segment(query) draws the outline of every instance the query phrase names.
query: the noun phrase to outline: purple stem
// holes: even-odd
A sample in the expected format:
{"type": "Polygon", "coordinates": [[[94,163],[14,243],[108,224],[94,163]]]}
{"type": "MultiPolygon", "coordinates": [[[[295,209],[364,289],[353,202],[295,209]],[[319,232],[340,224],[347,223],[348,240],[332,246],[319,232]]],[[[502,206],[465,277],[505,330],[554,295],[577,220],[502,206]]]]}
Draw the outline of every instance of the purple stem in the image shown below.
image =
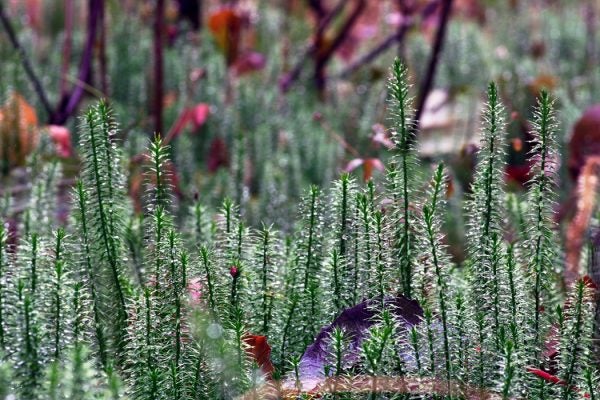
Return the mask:
{"type": "Polygon", "coordinates": [[[415,123],[413,126],[414,131],[417,132],[420,124],[420,120],[424,110],[426,99],[433,85],[437,68],[442,50],[447,27],[451,12],[453,0],[443,0],[440,21],[440,22],[436,35],[427,70],[423,81],[419,91],[418,102],[414,119],[415,123]]]}
{"type": "Polygon", "coordinates": [[[104,6],[104,0],[89,0],[88,28],[85,46],[80,65],[78,76],[78,81],[74,86],[71,92],[62,98],[57,109],[50,117],[49,124],[63,125],[75,111],[82,98],[84,91],[84,84],[90,84],[91,78],[94,45],[95,43],[98,25],[104,6]]]}
{"type": "Polygon", "coordinates": [[[13,28],[4,11],[3,2],[0,0],[0,21],[7,34],[13,48],[18,52],[25,71],[32,83],[35,91],[48,115],[52,115],[52,109],[40,81],[36,75],[23,47],[19,43],[13,28]]]}
{"type": "Polygon", "coordinates": [[[164,16],[165,0],[157,0],[156,5],[156,11],[154,27],[154,100],[153,110],[155,121],[155,133],[160,135],[163,131],[162,111],[163,101],[163,38],[164,16]]]}

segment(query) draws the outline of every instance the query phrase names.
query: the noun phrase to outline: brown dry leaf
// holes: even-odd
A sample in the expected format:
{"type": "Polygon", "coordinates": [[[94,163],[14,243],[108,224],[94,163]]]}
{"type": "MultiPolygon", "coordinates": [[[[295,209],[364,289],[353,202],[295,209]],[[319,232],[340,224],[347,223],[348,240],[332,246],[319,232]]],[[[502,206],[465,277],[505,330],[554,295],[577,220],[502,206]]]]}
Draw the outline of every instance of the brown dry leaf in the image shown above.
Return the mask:
{"type": "Polygon", "coordinates": [[[569,151],[568,168],[572,178],[575,182],[588,157],[593,156],[600,156],[600,104],[595,104],[586,109],[580,118],[575,124],[568,146],[569,151]]]}
{"type": "Polygon", "coordinates": [[[532,95],[536,97],[540,96],[540,92],[544,89],[550,90],[555,88],[558,84],[558,79],[556,76],[549,74],[540,74],[528,84],[528,88],[532,95]]]}
{"type": "Polygon", "coordinates": [[[576,208],[576,212],[567,229],[566,236],[566,252],[565,283],[568,285],[574,282],[578,279],[580,274],[579,267],[581,251],[588,228],[590,220],[596,205],[596,199],[598,186],[600,167],[600,157],[595,156],[588,158],[578,178],[576,190],[577,199],[576,208]]]}
{"type": "Polygon", "coordinates": [[[38,118],[35,110],[18,92],[13,92],[0,109],[0,157],[8,163],[8,167],[20,166],[24,165],[27,155],[37,146],[39,139],[38,118]]]}
{"type": "Polygon", "coordinates": [[[232,65],[238,55],[241,36],[242,24],[242,19],[238,12],[234,8],[224,7],[209,15],[208,24],[209,29],[213,36],[218,46],[225,56],[228,66],[232,65]]]}

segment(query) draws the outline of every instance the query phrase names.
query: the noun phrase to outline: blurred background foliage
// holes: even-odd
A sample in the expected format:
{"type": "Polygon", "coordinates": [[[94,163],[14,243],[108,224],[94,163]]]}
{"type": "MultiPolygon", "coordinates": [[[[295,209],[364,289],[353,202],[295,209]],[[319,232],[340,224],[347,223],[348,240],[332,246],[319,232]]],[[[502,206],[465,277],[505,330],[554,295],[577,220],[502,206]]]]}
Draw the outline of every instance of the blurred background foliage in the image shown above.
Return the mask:
{"type": "MultiPolygon", "coordinates": [[[[325,187],[343,171],[354,171],[361,179],[382,181],[381,171],[388,165],[390,140],[387,106],[386,79],[393,58],[398,56],[408,65],[417,104],[422,101],[418,139],[419,154],[427,162],[447,161],[451,167],[450,206],[456,208],[456,220],[449,221],[449,242],[462,242],[461,197],[469,188],[477,142],[483,89],[489,81],[496,81],[510,116],[508,127],[511,144],[507,177],[518,196],[527,181],[531,110],[536,96],[545,87],[558,99],[561,147],[567,148],[575,122],[597,99],[599,81],[598,0],[454,0],[438,54],[435,49],[447,0],[382,0],[378,1],[292,0],[288,1],[260,0],[219,1],[213,0],[9,0],[2,3],[4,18],[13,29],[19,48],[4,34],[0,35],[0,149],[2,153],[2,188],[7,214],[19,214],[19,185],[26,185],[36,163],[56,159],[62,164],[67,185],[78,169],[77,153],[70,145],[77,142],[77,111],[100,98],[106,98],[119,117],[129,173],[128,184],[136,212],[141,212],[142,177],[140,156],[149,138],[159,131],[170,145],[175,188],[182,211],[198,200],[213,209],[228,195],[239,205],[244,216],[256,226],[262,220],[291,233],[296,200],[310,183],[325,187]],[[40,85],[39,90],[23,67],[28,61],[40,85]]],[[[567,150],[561,168],[561,202],[570,202],[577,173],[567,174],[567,150]]],[[[586,156],[600,150],[600,129],[591,132],[592,141],[579,144],[586,156]]],[[[564,213],[558,205],[559,218],[569,214],[569,207],[564,213]]],[[[452,252],[460,260],[460,248],[452,252]]]]}

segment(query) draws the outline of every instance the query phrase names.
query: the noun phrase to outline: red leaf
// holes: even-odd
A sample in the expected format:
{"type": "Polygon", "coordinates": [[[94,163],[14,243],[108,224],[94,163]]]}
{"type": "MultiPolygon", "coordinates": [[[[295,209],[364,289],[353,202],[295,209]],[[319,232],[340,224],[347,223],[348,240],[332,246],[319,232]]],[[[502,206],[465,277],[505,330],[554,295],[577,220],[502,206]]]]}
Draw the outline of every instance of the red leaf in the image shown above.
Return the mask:
{"type": "Polygon", "coordinates": [[[505,166],[505,176],[507,181],[515,183],[519,185],[524,186],[526,182],[530,179],[530,166],[527,162],[526,164],[513,164],[505,166]]]}
{"type": "Polygon", "coordinates": [[[192,124],[195,129],[198,129],[204,125],[210,114],[210,105],[206,103],[199,103],[192,107],[186,108],[183,110],[167,134],[164,141],[166,145],[172,140],[179,136],[185,128],[192,124]]]}
{"type": "Polygon", "coordinates": [[[49,135],[51,139],[55,146],[56,151],[59,156],[63,158],[67,158],[71,156],[73,152],[71,140],[71,135],[69,129],[63,126],[55,125],[49,125],[48,128],[49,135]]]}
{"type": "Polygon", "coordinates": [[[221,166],[226,167],[228,164],[228,154],[225,142],[221,138],[217,137],[213,139],[210,145],[209,153],[207,163],[207,167],[209,172],[213,173],[217,171],[221,166]]]}
{"type": "Polygon", "coordinates": [[[210,106],[206,103],[199,103],[192,108],[190,112],[192,121],[194,125],[195,129],[199,129],[206,121],[210,113],[210,106]]]}
{"type": "MultiPolygon", "coordinates": [[[[560,385],[564,386],[568,383],[554,375],[540,369],[535,368],[531,367],[527,367],[526,370],[531,373],[551,383],[560,385]]],[[[569,389],[575,392],[579,392],[580,389],[572,385],[569,389]]],[[[589,397],[589,393],[584,393],[584,397],[587,398],[589,397]]]]}
{"type": "Polygon", "coordinates": [[[166,136],[164,141],[166,145],[172,140],[179,136],[185,127],[190,121],[193,117],[190,112],[190,109],[185,108],[181,113],[178,118],[173,125],[166,136]]]}
{"type": "Polygon", "coordinates": [[[580,280],[584,283],[587,288],[597,290],[598,288],[598,286],[597,285],[589,275],[584,275],[580,280]]]}
{"type": "Polygon", "coordinates": [[[556,376],[544,371],[543,370],[531,367],[527,367],[526,370],[531,373],[547,381],[548,382],[556,384],[564,385],[567,383],[556,376]]]}
{"type": "Polygon", "coordinates": [[[248,51],[241,54],[236,60],[233,66],[233,69],[236,75],[239,76],[260,70],[265,67],[266,61],[265,56],[261,53],[253,51],[248,51]]]}
{"type": "Polygon", "coordinates": [[[252,356],[262,371],[270,377],[270,376],[274,369],[270,359],[271,349],[267,341],[267,337],[258,335],[248,335],[244,337],[244,341],[249,347],[248,351],[247,349],[248,354],[252,356]]]}

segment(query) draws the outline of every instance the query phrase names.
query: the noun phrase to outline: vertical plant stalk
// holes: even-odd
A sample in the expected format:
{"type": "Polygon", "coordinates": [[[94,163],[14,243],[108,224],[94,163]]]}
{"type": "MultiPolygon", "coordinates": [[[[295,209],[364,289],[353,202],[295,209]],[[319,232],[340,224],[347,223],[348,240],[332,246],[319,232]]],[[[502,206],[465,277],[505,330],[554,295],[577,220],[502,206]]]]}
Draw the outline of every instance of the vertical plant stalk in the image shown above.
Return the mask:
{"type": "Polygon", "coordinates": [[[506,260],[508,284],[510,292],[510,322],[512,334],[512,342],[516,347],[520,343],[518,335],[519,334],[518,321],[517,296],[517,292],[515,272],[517,267],[514,252],[514,246],[510,244],[507,250],[507,262],[506,260]]]}
{"type": "MultiPolygon", "coordinates": [[[[542,91],[534,115],[533,128],[534,126],[532,155],[533,167],[532,187],[530,191],[530,204],[533,208],[533,214],[529,217],[532,228],[528,246],[531,250],[529,268],[530,274],[533,274],[534,318],[532,330],[534,334],[532,346],[539,348],[545,333],[542,329],[542,320],[541,310],[549,296],[548,292],[549,280],[555,258],[553,225],[555,225],[552,214],[547,211],[553,207],[554,195],[554,180],[556,167],[552,158],[555,145],[555,118],[553,112],[553,102],[546,91],[542,91]]],[[[537,358],[539,350],[534,353],[537,358]]]]}
{"type": "MultiPolygon", "coordinates": [[[[352,301],[354,305],[358,302],[360,293],[359,286],[359,272],[360,262],[359,239],[360,235],[358,223],[355,227],[353,230],[353,239],[354,243],[353,254],[353,269],[352,292],[352,301]]],[[[359,221],[360,215],[360,203],[359,198],[358,194],[356,197],[356,203],[354,219],[355,221],[359,221]]]]}
{"type": "Polygon", "coordinates": [[[305,265],[305,272],[303,289],[307,290],[309,286],[309,281],[313,267],[313,244],[317,222],[317,211],[316,206],[317,198],[319,194],[319,190],[316,186],[312,186],[310,190],[310,209],[309,211],[310,215],[309,219],[308,236],[306,260],[305,265]]]}
{"type": "Polygon", "coordinates": [[[316,45],[317,49],[315,53],[314,82],[318,92],[323,97],[326,87],[326,68],[328,63],[337,50],[347,38],[350,31],[362,13],[366,6],[366,0],[355,0],[356,5],[344,23],[331,43],[325,47],[322,36],[318,37],[318,41],[316,45]]]}
{"type": "MultiPolygon", "coordinates": [[[[392,100],[391,105],[395,131],[394,137],[395,145],[395,151],[400,160],[395,160],[396,165],[393,169],[392,179],[399,176],[401,181],[399,187],[400,195],[396,194],[394,198],[401,199],[399,220],[396,229],[396,241],[395,246],[398,253],[400,276],[402,287],[402,293],[407,297],[412,297],[413,254],[412,214],[410,210],[410,203],[412,199],[412,195],[409,185],[409,172],[412,166],[410,160],[412,150],[411,137],[415,135],[411,128],[412,120],[409,115],[411,107],[406,66],[396,59],[392,68],[392,76],[389,82],[389,89],[392,100]]],[[[399,186],[393,181],[393,187],[399,186]]]]}
{"type": "Polygon", "coordinates": [[[409,335],[410,345],[414,356],[418,375],[422,375],[422,365],[420,357],[421,351],[419,341],[419,334],[417,329],[414,325],[410,330],[409,335]]]}
{"type": "Polygon", "coordinates": [[[363,240],[365,259],[363,260],[364,264],[363,268],[366,272],[365,282],[370,282],[370,278],[372,265],[371,238],[371,218],[369,211],[370,211],[368,197],[364,194],[359,195],[359,206],[363,227],[364,233],[363,231],[364,238],[363,240]]]}
{"type": "MultiPolygon", "coordinates": [[[[91,154],[93,171],[93,182],[97,196],[97,208],[100,218],[100,233],[102,242],[108,261],[112,277],[113,283],[117,292],[117,296],[119,305],[118,315],[120,319],[120,323],[123,324],[127,318],[127,315],[124,292],[122,286],[121,279],[119,275],[117,253],[113,227],[107,213],[112,211],[106,209],[107,205],[102,194],[105,177],[101,177],[100,159],[101,155],[98,152],[102,139],[98,137],[97,128],[94,121],[94,113],[91,109],[87,115],[87,121],[89,132],[91,154]]],[[[106,164],[112,164],[112,158],[106,149],[106,164]]],[[[111,193],[113,189],[111,183],[108,188],[111,193]]],[[[109,199],[109,204],[113,201],[109,199]]],[[[108,144],[104,143],[105,147],[108,144]]]]}
{"type": "Polygon", "coordinates": [[[442,324],[442,328],[446,375],[448,389],[450,389],[451,372],[451,364],[448,316],[448,311],[446,295],[447,291],[446,280],[442,270],[442,266],[440,262],[439,243],[441,232],[439,232],[439,218],[436,213],[439,209],[438,204],[438,200],[444,185],[444,167],[441,162],[437,168],[433,178],[433,188],[430,202],[423,208],[423,216],[425,224],[425,228],[429,247],[428,251],[431,255],[436,281],[436,295],[442,324]]]}
{"type": "Polygon", "coordinates": [[[99,29],[98,48],[98,54],[100,82],[100,87],[103,94],[104,94],[105,98],[109,98],[109,92],[108,77],[109,73],[108,69],[106,43],[106,13],[104,1],[101,6],[99,11],[98,22],[99,29]]]}
{"type": "Polygon", "coordinates": [[[567,361],[564,365],[564,370],[561,378],[564,382],[561,393],[561,399],[566,400],[572,399],[571,393],[576,375],[576,370],[577,366],[585,362],[583,359],[584,355],[583,342],[590,340],[585,335],[584,330],[585,318],[591,316],[586,314],[585,310],[586,296],[590,297],[587,290],[586,284],[583,280],[579,280],[576,284],[571,313],[572,313],[572,321],[569,321],[572,325],[564,327],[569,331],[562,333],[562,338],[567,343],[560,358],[567,361]]]}
{"type": "Polygon", "coordinates": [[[65,20],[64,31],[64,40],[62,52],[62,61],[60,83],[60,93],[61,97],[65,96],[68,91],[67,85],[68,83],[67,77],[69,73],[69,69],[72,49],[72,42],[74,10],[73,0],[64,0],[64,16],[65,20]]]}
{"type": "Polygon", "coordinates": [[[65,238],[65,232],[62,228],[57,231],[55,236],[56,244],[55,244],[54,267],[55,278],[54,281],[54,314],[53,318],[55,323],[54,328],[54,359],[59,361],[61,346],[60,348],[61,337],[63,334],[61,326],[63,316],[62,311],[62,281],[64,273],[64,262],[62,258],[62,254],[63,242],[65,238]]]}
{"type": "Polygon", "coordinates": [[[212,271],[210,265],[210,260],[209,253],[208,249],[203,245],[200,249],[200,255],[202,264],[206,278],[205,277],[208,290],[208,300],[209,308],[214,317],[216,314],[216,304],[214,284],[214,279],[212,271]]]}
{"type": "Polygon", "coordinates": [[[492,235],[492,256],[491,260],[492,274],[493,303],[494,329],[496,346],[499,352],[501,349],[501,341],[499,340],[499,336],[501,327],[500,316],[501,312],[500,307],[500,295],[501,285],[499,271],[499,265],[502,259],[501,250],[501,241],[496,231],[492,235]]]}
{"type": "Polygon", "coordinates": [[[153,48],[154,54],[154,85],[153,112],[155,119],[155,133],[163,133],[163,123],[162,119],[163,105],[163,55],[164,37],[163,33],[164,27],[165,0],[156,0],[155,17],[153,28],[154,38],[153,48]]]}
{"type": "Polygon", "coordinates": [[[286,356],[287,342],[295,312],[298,304],[299,299],[297,294],[293,293],[290,300],[291,302],[289,310],[286,317],[286,321],[283,330],[282,335],[281,352],[280,350],[281,357],[281,361],[280,370],[283,370],[283,364],[286,360],[286,356]]]}
{"type": "Polygon", "coordinates": [[[504,370],[504,381],[502,387],[502,400],[508,400],[510,397],[512,384],[515,373],[515,365],[513,364],[514,348],[513,344],[510,340],[505,343],[504,348],[504,357],[505,361],[504,370]]]}
{"type": "Polygon", "coordinates": [[[345,258],[346,251],[347,241],[346,237],[348,228],[348,195],[349,190],[350,178],[349,174],[344,173],[340,179],[341,185],[341,192],[340,217],[340,228],[338,240],[339,242],[339,250],[338,255],[345,258]]]}
{"type": "Polygon", "coordinates": [[[339,270],[340,266],[340,258],[338,254],[338,250],[334,248],[332,252],[332,259],[331,264],[333,275],[333,283],[334,301],[335,309],[336,313],[341,312],[342,308],[343,301],[341,293],[340,272],[339,270]]]}
{"type": "Polygon", "coordinates": [[[7,35],[12,46],[18,53],[22,63],[23,67],[31,82],[38,97],[48,116],[52,116],[53,110],[47,96],[39,79],[34,71],[31,63],[24,49],[19,42],[7,15],[6,14],[4,8],[4,2],[0,2],[0,22],[7,35]]]}
{"type": "Polygon", "coordinates": [[[104,0],[88,0],[88,15],[87,30],[85,44],[82,54],[76,83],[70,92],[62,96],[55,111],[49,114],[49,124],[63,125],[75,111],[83,96],[86,85],[91,85],[94,46],[96,42],[96,37],[100,18],[104,5],[104,0]]]}
{"type": "Polygon", "coordinates": [[[178,399],[179,393],[177,389],[180,366],[180,361],[182,349],[181,344],[182,331],[181,327],[182,315],[182,307],[180,295],[180,291],[178,282],[177,259],[175,239],[176,237],[175,231],[171,230],[168,235],[169,244],[170,278],[172,287],[173,305],[175,310],[174,341],[173,346],[175,350],[172,362],[173,386],[175,390],[175,398],[178,399]]]}
{"type": "Polygon", "coordinates": [[[38,344],[37,331],[34,327],[35,319],[33,315],[34,311],[34,300],[31,293],[23,293],[23,306],[24,328],[23,334],[25,343],[22,360],[25,364],[25,376],[20,388],[24,398],[36,398],[41,385],[40,378],[41,380],[42,367],[40,364],[38,344]]]}
{"type": "Polygon", "coordinates": [[[268,279],[269,267],[269,253],[271,234],[267,227],[263,226],[261,234],[262,238],[262,269],[261,273],[262,281],[262,301],[261,305],[263,320],[262,332],[266,335],[268,334],[270,320],[269,299],[271,295],[270,292],[270,288],[268,279]]]}
{"type": "MultiPolygon", "coordinates": [[[[447,28],[451,13],[453,0],[442,0],[442,6],[439,24],[426,72],[419,90],[419,95],[414,120],[415,122],[413,126],[414,132],[417,132],[420,124],[420,120],[423,114],[427,97],[433,86],[437,69],[442,51],[447,28]]],[[[410,140],[414,140],[413,136],[410,140]]]]}
{"type": "Polygon", "coordinates": [[[376,234],[377,253],[376,260],[377,282],[377,294],[381,301],[382,309],[384,305],[385,297],[387,287],[386,283],[387,283],[386,267],[384,259],[383,224],[383,215],[381,211],[377,210],[374,215],[375,228],[376,234]]]}
{"type": "MultiPolygon", "coordinates": [[[[502,257],[498,247],[498,242],[503,234],[502,221],[504,217],[503,180],[505,152],[503,108],[499,101],[497,87],[491,82],[487,89],[488,99],[483,115],[481,148],[478,153],[479,162],[476,169],[471,196],[465,204],[471,215],[467,237],[470,255],[472,261],[470,265],[470,287],[469,300],[477,325],[477,332],[472,338],[481,349],[476,355],[480,373],[489,369],[490,358],[496,359],[498,347],[498,306],[495,295],[496,289],[501,287],[497,270],[502,257]]],[[[480,385],[489,383],[484,376],[479,376],[475,384],[480,385]]]]}
{"type": "Polygon", "coordinates": [[[87,217],[88,213],[87,208],[88,196],[80,179],[76,186],[77,202],[78,200],[81,232],[81,238],[83,245],[83,249],[85,261],[85,273],[87,277],[91,300],[92,304],[93,314],[94,329],[98,346],[99,359],[105,371],[108,367],[108,360],[106,339],[104,335],[103,326],[100,313],[97,294],[95,270],[92,264],[92,251],[91,251],[87,217]]]}
{"type": "Polygon", "coordinates": [[[39,240],[38,234],[34,232],[31,235],[30,242],[31,248],[29,266],[30,264],[30,290],[32,299],[36,299],[37,282],[37,278],[38,274],[37,270],[38,252],[38,238],[39,240]]]}
{"type": "Polygon", "coordinates": [[[0,218],[0,352],[5,353],[7,349],[6,346],[6,326],[4,311],[5,313],[5,284],[7,280],[7,267],[8,263],[6,251],[8,236],[5,226],[2,220],[0,218]]]}

